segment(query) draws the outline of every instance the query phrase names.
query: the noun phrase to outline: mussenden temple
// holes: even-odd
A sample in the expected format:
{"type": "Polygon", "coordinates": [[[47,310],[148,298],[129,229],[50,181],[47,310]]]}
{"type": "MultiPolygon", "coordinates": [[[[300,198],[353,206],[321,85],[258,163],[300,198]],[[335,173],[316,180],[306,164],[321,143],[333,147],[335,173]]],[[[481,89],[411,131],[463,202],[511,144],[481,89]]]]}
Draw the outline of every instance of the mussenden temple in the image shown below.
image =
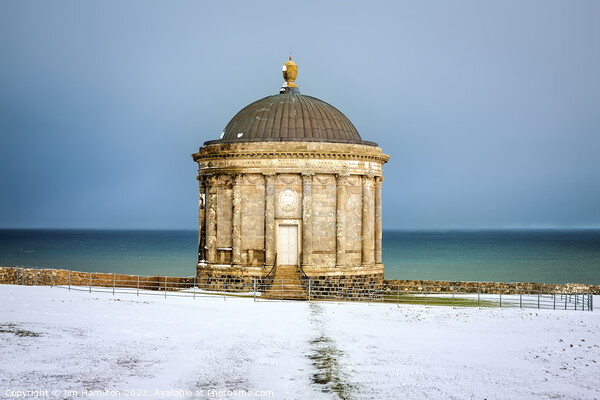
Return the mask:
{"type": "Polygon", "coordinates": [[[197,277],[199,281],[226,279],[232,282],[245,282],[256,279],[266,285],[274,281],[285,282],[287,294],[297,290],[297,297],[302,297],[308,278],[316,285],[359,290],[382,282],[384,269],[382,262],[382,204],[381,200],[382,166],[390,159],[375,143],[363,140],[350,120],[335,107],[319,99],[301,94],[295,82],[298,67],[291,59],[283,66],[284,83],[279,93],[256,101],[243,108],[229,121],[219,139],[206,142],[192,158],[197,162],[200,199],[197,277]]]}

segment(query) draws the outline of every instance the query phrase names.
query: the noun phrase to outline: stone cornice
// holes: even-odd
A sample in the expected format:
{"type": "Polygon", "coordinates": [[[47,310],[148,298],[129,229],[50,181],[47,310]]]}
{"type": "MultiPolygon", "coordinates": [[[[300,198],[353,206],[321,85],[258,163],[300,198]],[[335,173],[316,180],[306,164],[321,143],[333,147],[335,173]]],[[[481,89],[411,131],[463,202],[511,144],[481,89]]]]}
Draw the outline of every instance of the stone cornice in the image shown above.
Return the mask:
{"type": "Polygon", "coordinates": [[[381,148],[357,144],[289,142],[275,143],[259,142],[261,143],[219,144],[209,145],[201,147],[198,153],[192,155],[194,161],[213,161],[228,159],[326,159],[349,160],[377,162],[383,164],[388,161],[389,155],[383,154],[381,148]]]}

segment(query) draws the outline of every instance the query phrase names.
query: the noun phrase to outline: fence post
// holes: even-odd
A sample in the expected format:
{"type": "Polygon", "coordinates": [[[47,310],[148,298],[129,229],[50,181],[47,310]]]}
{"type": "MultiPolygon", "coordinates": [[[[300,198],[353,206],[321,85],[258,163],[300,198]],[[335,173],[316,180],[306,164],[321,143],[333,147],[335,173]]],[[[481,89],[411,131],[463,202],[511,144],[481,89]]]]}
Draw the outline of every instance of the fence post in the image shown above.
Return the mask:
{"type": "Polygon", "coordinates": [[[553,291],[553,310],[556,310],[556,294],[554,288],[553,291]]]}
{"type": "Polygon", "coordinates": [[[479,285],[477,289],[478,289],[477,295],[478,293],[478,309],[480,306],[480,286],[479,285]]]}
{"type": "Polygon", "coordinates": [[[454,309],[454,287],[452,287],[452,306],[454,309]]]}
{"type": "Polygon", "coordinates": [[[424,286],[425,302],[425,307],[427,304],[427,290],[426,286],[424,286]]]}
{"type": "Polygon", "coordinates": [[[195,289],[197,285],[197,276],[194,276],[193,289],[193,299],[195,299],[195,289]]]}
{"type": "Polygon", "coordinates": [[[281,301],[283,301],[283,279],[280,279],[281,283],[281,301]]]}
{"type": "Polygon", "coordinates": [[[71,289],[71,272],[69,269],[68,280],[68,286],[70,292],[71,289]]]}
{"type": "Polygon", "coordinates": [[[37,265],[35,268],[35,279],[34,283],[35,281],[34,285],[37,286],[37,265]]]}
{"type": "Polygon", "coordinates": [[[593,296],[594,298],[593,294],[589,294],[590,298],[590,311],[593,311],[593,296]]]}
{"type": "Polygon", "coordinates": [[[308,285],[308,300],[310,303],[311,299],[311,285],[312,287],[311,282],[313,280],[309,278],[308,285]]]}
{"type": "Polygon", "coordinates": [[[139,285],[140,277],[138,274],[137,279],[136,294],[136,296],[139,296],[139,285]]]}
{"type": "Polygon", "coordinates": [[[565,305],[564,309],[567,310],[567,294],[564,295],[565,299],[565,305]]]}
{"type": "Polygon", "coordinates": [[[53,270],[51,267],[51,288],[53,287],[53,270]]]}
{"type": "Polygon", "coordinates": [[[399,284],[397,287],[397,306],[399,306],[399,284]]]}
{"type": "Polygon", "coordinates": [[[540,309],[540,298],[542,289],[540,287],[540,291],[538,293],[538,309],[540,309]]]}
{"type": "Polygon", "coordinates": [[[499,304],[500,309],[502,306],[502,290],[500,287],[500,291],[499,304]]]}
{"type": "Polygon", "coordinates": [[[91,291],[92,283],[92,272],[90,272],[89,277],[89,293],[91,293],[92,289],[91,291]]]}
{"type": "Polygon", "coordinates": [[[167,296],[167,278],[165,275],[165,299],[167,296]]]}
{"type": "Polygon", "coordinates": [[[16,273],[16,285],[19,285],[19,267],[17,266],[15,267],[16,273]]]}
{"type": "Polygon", "coordinates": [[[256,276],[253,280],[253,299],[255,303],[256,301],[256,291],[257,287],[256,286],[256,276]]]}
{"type": "Polygon", "coordinates": [[[116,278],[116,273],[113,273],[113,295],[115,294],[116,278]]]}

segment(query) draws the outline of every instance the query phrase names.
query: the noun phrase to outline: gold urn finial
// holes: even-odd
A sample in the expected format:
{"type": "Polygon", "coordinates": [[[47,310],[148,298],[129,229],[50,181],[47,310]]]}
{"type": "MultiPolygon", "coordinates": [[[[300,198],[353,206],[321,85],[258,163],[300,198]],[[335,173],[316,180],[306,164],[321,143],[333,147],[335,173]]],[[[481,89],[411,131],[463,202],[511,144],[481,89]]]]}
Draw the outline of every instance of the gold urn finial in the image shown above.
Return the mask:
{"type": "Polygon", "coordinates": [[[285,82],[282,86],[280,93],[293,92],[299,92],[298,86],[294,82],[297,76],[298,66],[295,62],[292,61],[292,57],[290,54],[289,59],[283,66],[282,71],[285,82]]]}

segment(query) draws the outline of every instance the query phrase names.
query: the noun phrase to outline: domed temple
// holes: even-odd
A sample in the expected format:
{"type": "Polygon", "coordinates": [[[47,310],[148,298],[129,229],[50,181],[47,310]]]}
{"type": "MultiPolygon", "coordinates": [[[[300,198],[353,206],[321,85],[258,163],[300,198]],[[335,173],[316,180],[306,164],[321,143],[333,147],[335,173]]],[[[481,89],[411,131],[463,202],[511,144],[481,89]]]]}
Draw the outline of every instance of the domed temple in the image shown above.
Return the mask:
{"type": "Polygon", "coordinates": [[[381,283],[384,269],[382,262],[382,210],[381,201],[382,167],[389,159],[375,143],[363,140],[354,126],[342,112],[322,100],[301,94],[295,82],[298,67],[290,58],[283,67],[284,83],[279,94],[266,97],[244,107],[229,121],[219,139],[206,142],[192,158],[197,162],[200,193],[198,278],[262,279],[266,277],[307,278],[323,284],[352,287],[381,283]]]}

